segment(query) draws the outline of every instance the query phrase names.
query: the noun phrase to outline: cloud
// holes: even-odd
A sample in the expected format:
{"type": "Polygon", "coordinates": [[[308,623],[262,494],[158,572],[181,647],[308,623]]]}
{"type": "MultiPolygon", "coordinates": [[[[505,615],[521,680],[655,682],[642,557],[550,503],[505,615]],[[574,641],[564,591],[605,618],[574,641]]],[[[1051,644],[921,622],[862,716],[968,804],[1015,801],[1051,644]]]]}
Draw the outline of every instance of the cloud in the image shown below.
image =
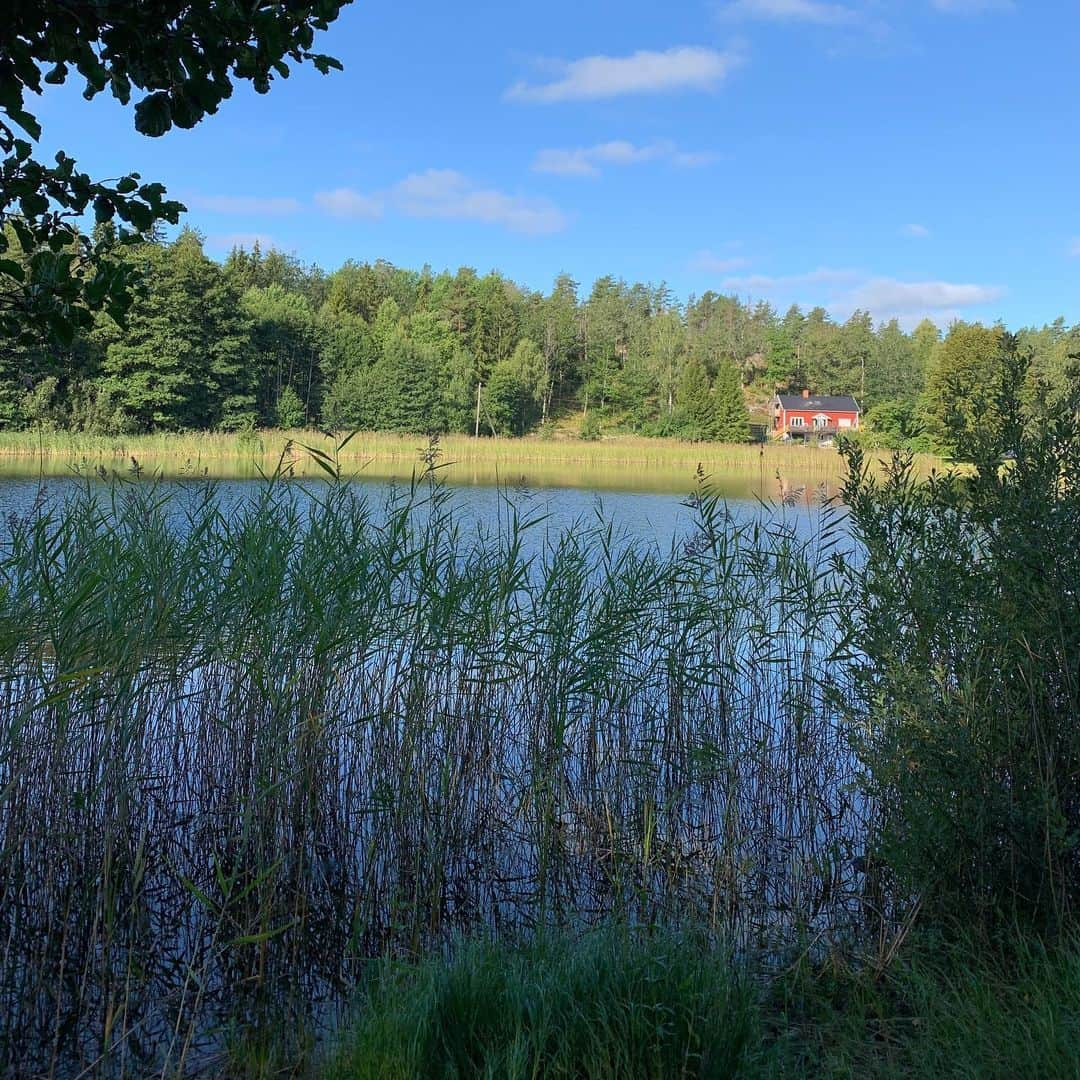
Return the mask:
{"type": "Polygon", "coordinates": [[[186,195],[184,200],[188,208],[213,213],[245,215],[284,215],[298,212],[302,208],[299,200],[289,197],[266,197],[215,195],[186,195]]]}
{"type": "Polygon", "coordinates": [[[547,199],[508,194],[498,190],[477,187],[465,176],[453,170],[433,170],[411,175],[393,188],[393,198],[400,211],[410,217],[467,220],[502,226],[512,231],[533,234],[559,232],[567,226],[566,216],[547,199]]]}
{"type": "Polygon", "coordinates": [[[596,176],[601,173],[600,165],[626,166],[661,159],[667,160],[680,167],[695,167],[707,164],[716,158],[710,153],[680,151],[672,141],[663,140],[640,146],[624,140],[615,140],[585,148],[540,150],[532,165],[533,171],[568,176],[596,176]]]}
{"type": "Polygon", "coordinates": [[[740,256],[719,256],[708,250],[699,251],[690,261],[689,266],[691,271],[706,274],[728,274],[748,266],[749,260],[740,256]]]}
{"type": "Polygon", "coordinates": [[[939,281],[905,282],[894,278],[881,277],[868,280],[852,290],[845,300],[855,308],[892,315],[909,315],[932,311],[943,311],[983,305],[997,301],[1005,295],[1006,290],[998,285],[962,284],[939,281]]]}
{"type": "Polygon", "coordinates": [[[478,186],[458,171],[431,169],[423,172],[411,174],[385,191],[367,195],[345,187],[316,194],[315,201],[326,212],[339,217],[379,217],[387,207],[407,217],[425,219],[463,220],[499,226],[515,232],[537,235],[562,231],[568,221],[561,210],[547,199],[513,194],[478,186]]]}
{"type": "Polygon", "coordinates": [[[810,286],[828,284],[840,284],[857,280],[860,274],[854,270],[820,267],[806,273],[784,276],[754,275],[727,278],[723,283],[725,288],[755,292],[768,293],[787,292],[804,288],[810,286]]]}
{"type": "Polygon", "coordinates": [[[909,223],[903,227],[902,231],[907,237],[918,239],[925,239],[930,237],[931,233],[930,229],[924,225],[916,223],[909,223]]]}
{"type": "Polygon", "coordinates": [[[728,278],[723,282],[724,288],[773,297],[785,303],[798,303],[804,306],[822,306],[838,318],[845,319],[857,310],[868,311],[879,322],[895,318],[909,328],[927,316],[943,324],[960,317],[965,309],[994,303],[1005,295],[1007,290],[997,285],[958,283],[943,281],[907,281],[885,276],[871,276],[852,270],[821,267],[806,273],[783,276],[754,275],[728,278]]]}
{"type": "Polygon", "coordinates": [[[720,7],[720,15],[725,18],[770,21],[798,21],[829,25],[843,25],[861,21],[860,13],[846,5],[820,0],[734,0],[720,7]]]}
{"type": "Polygon", "coordinates": [[[985,13],[1014,11],[1015,7],[1013,0],[932,0],[932,6],[938,11],[945,14],[968,15],[985,13]]]}
{"type": "Polygon", "coordinates": [[[681,46],[662,51],[642,50],[623,57],[595,55],[568,62],[553,62],[555,78],[547,83],[531,84],[520,81],[509,88],[505,95],[508,100],[547,104],[567,101],[608,99],[631,94],[672,92],[682,90],[710,91],[716,89],[742,61],[741,56],[734,51],[720,52],[707,47],[681,46]]]}
{"type": "Polygon", "coordinates": [[[230,251],[234,248],[252,249],[257,244],[262,250],[275,247],[273,238],[266,233],[250,232],[238,232],[223,234],[212,234],[206,237],[205,245],[208,249],[230,251]]]}
{"type": "Polygon", "coordinates": [[[340,217],[374,219],[382,217],[384,210],[384,200],[379,196],[364,195],[348,188],[338,188],[330,191],[316,193],[314,200],[317,205],[332,216],[340,217]]]}

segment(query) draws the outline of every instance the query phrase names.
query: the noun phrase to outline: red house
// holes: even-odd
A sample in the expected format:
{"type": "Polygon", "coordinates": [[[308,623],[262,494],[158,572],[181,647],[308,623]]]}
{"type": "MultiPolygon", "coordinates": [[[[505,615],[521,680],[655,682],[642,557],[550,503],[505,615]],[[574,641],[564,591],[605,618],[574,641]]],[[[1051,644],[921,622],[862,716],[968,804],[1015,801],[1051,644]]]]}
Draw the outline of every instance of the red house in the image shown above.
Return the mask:
{"type": "Polygon", "coordinates": [[[801,395],[779,394],[774,399],[773,434],[775,438],[826,441],[831,441],[839,432],[859,430],[861,410],[855,399],[850,396],[812,396],[809,390],[804,390],[801,395]]]}

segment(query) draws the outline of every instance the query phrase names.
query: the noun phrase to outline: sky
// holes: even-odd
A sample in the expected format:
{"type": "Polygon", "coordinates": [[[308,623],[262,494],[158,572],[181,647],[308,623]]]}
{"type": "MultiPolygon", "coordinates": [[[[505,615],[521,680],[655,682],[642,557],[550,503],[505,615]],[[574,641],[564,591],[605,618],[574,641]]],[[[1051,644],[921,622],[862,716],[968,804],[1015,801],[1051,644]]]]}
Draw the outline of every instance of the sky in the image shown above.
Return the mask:
{"type": "Polygon", "coordinates": [[[63,148],[96,177],[133,170],[166,184],[215,257],[258,239],[330,270],[347,260],[385,259],[404,267],[496,269],[529,288],[546,289],[561,271],[588,287],[601,274],[667,285],[680,300],[712,290],[786,307],[823,305],[839,320],[858,309],[911,326],[927,315],[943,326],[960,317],[1013,326],[1080,320],[1080,0],[558,0],[524,3],[356,0],[316,43],[346,67],[325,77],[307,66],[259,97],[246,86],[197,127],[151,140],[134,132],[132,112],[103,96],[87,104],[78,85],[49,89],[38,107],[44,150],[63,148]]]}

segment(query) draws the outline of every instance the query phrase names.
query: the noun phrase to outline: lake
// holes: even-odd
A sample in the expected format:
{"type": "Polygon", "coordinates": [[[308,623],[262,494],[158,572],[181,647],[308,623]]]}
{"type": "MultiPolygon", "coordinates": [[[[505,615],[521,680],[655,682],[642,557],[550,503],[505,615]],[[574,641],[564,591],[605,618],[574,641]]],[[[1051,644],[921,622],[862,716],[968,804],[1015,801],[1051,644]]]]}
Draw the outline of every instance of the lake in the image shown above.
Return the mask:
{"type": "Polygon", "coordinates": [[[546,926],[589,927],[607,919],[700,925],[741,947],[778,952],[805,933],[846,932],[860,912],[853,863],[864,833],[842,708],[846,666],[832,656],[840,597],[822,566],[822,511],[813,504],[770,509],[748,499],[691,508],[671,494],[460,485],[410,501],[402,484],[366,479],[336,489],[311,481],[284,483],[270,499],[262,482],[185,480],[106,485],[95,479],[60,477],[0,483],[0,508],[8,524],[0,601],[0,938],[0,1071],[34,1075],[55,1060],[72,1076],[107,1054],[139,1071],[214,1068],[237,1025],[303,1033],[348,1006],[373,957],[423,955],[470,934],[528,935],[546,926]],[[39,529],[41,496],[72,509],[39,529]]]}

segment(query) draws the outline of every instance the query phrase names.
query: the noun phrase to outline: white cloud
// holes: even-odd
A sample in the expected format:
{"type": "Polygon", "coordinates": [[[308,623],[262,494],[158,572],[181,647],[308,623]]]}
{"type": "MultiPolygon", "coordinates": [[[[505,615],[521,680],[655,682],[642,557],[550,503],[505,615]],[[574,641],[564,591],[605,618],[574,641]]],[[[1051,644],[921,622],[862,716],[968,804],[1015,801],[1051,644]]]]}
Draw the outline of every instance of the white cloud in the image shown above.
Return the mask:
{"type": "Polygon", "coordinates": [[[1005,289],[999,286],[972,284],[962,284],[939,281],[905,282],[893,278],[879,277],[865,281],[851,291],[845,299],[854,308],[892,315],[909,315],[932,311],[944,311],[988,304],[1000,299],[1005,293],[1005,289]]]}
{"type": "Polygon", "coordinates": [[[482,188],[457,171],[432,169],[424,172],[411,174],[385,191],[367,194],[344,188],[316,194],[314,202],[328,213],[341,217],[379,217],[388,207],[407,217],[427,219],[466,220],[501,226],[515,232],[537,234],[557,232],[566,227],[567,220],[562,211],[547,199],[511,194],[494,189],[482,188]]]}
{"type": "Polygon", "coordinates": [[[1015,10],[1014,0],[932,0],[932,5],[937,11],[947,14],[969,15],[1000,11],[1002,12],[1015,10]]]}
{"type": "Polygon", "coordinates": [[[774,21],[799,21],[830,25],[842,25],[860,21],[861,14],[848,6],[822,0],[734,0],[720,7],[720,14],[726,18],[774,21]]]}
{"type": "Polygon", "coordinates": [[[707,164],[714,159],[714,155],[708,153],[679,151],[675,144],[667,140],[658,141],[645,145],[637,145],[624,140],[614,140],[590,147],[570,149],[546,149],[539,152],[533,162],[532,171],[573,176],[599,176],[601,165],[626,166],[659,159],[667,160],[680,167],[695,167],[707,164]]]}
{"type": "Polygon", "coordinates": [[[512,231],[533,234],[551,233],[565,229],[566,216],[549,200],[506,193],[498,190],[477,187],[467,177],[453,170],[432,170],[410,175],[393,188],[392,197],[400,211],[410,217],[467,220],[502,226],[512,231]]]}
{"type": "Polygon", "coordinates": [[[903,227],[903,234],[911,238],[920,239],[926,239],[931,235],[931,231],[927,226],[917,223],[909,223],[903,227]]]}
{"type": "Polygon", "coordinates": [[[854,270],[820,267],[814,270],[800,274],[783,276],[755,275],[728,278],[723,282],[724,288],[764,293],[781,293],[802,289],[808,286],[828,284],[839,284],[858,280],[859,274],[854,270]]]}
{"type": "Polygon", "coordinates": [[[252,249],[256,244],[263,250],[274,247],[273,237],[265,233],[257,233],[237,232],[224,234],[212,234],[206,237],[205,246],[212,250],[230,251],[234,248],[252,249]]]}
{"type": "Polygon", "coordinates": [[[384,211],[384,203],[382,197],[362,194],[348,188],[338,188],[330,191],[316,193],[314,200],[318,206],[333,216],[340,217],[372,219],[380,218],[384,211]]]}
{"type": "Polygon", "coordinates": [[[297,199],[289,197],[266,197],[215,195],[211,196],[199,195],[186,195],[183,200],[189,208],[214,213],[245,215],[283,215],[298,212],[302,207],[297,199]]]}
{"type": "Polygon", "coordinates": [[[690,261],[689,267],[692,271],[707,274],[728,274],[748,266],[749,260],[741,256],[720,256],[708,250],[699,251],[690,261]]]}
{"type": "Polygon", "coordinates": [[[1002,286],[941,281],[906,281],[884,276],[871,276],[852,270],[821,267],[806,273],[783,276],[753,275],[727,278],[722,284],[728,289],[771,297],[783,303],[797,303],[804,307],[822,306],[837,318],[845,319],[857,310],[868,311],[878,322],[895,318],[909,328],[927,316],[940,323],[947,323],[962,316],[965,309],[991,304],[1002,298],[1007,290],[1002,286]]]}
{"type": "Polygon", "coordinates": [[[681,90],[707,91],[716,89],[741,62],[741,57],[733,51],[722,52],[706,47],[683,46],[661,51],[642,50],[623,57],[595,55],[568,62],[553,63],[555,77],[552,81],[540,84],[516,83],[506,93],[507,99],[537,103],[606,99],[631,94],[671,92],[681,90]]]}

